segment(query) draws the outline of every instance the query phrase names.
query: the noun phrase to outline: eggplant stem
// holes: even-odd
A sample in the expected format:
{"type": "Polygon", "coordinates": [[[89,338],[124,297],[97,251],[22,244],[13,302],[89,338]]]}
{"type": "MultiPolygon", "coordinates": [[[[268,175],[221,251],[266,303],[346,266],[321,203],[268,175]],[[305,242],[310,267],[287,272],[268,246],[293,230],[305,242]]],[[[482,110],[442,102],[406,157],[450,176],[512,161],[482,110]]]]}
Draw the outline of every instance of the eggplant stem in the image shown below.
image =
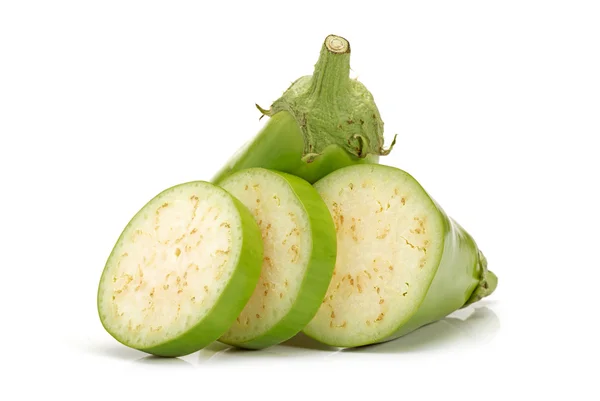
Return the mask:
{"type": "Polygon", "coordinates": [[[366,151],[365,153],[365,147],[368,146],[365,137],[357,134],[352,137],[358,141],[357,155],[360,159],[366,157],[367,153],[366,151]]]}
{"type": "Polygon", "coordinates": [[[392,142],[388,148],[389,149],[386,149],[382,146],[380,149],[380,155],[384,156],[389,155],[393,148],[396,143],[397,137],[399,135],[395,134],[392,142]]]}
{"type": "Polygon", "coordinates": [[[330,34],[324,40],[312,75],[303,76],[294,81],[281,97],[272,104],[268,111],[257,105],[258,110],[264,115],[271,117],[281,111],[288,111],[297,122],[302,132],[304,141],[303,159],[310,162],[316,157],[310,153],[322,154],[329,145],[338,145],[353,156],[364,158],[370,155],[389,154],[393,145],[388,149],[384,149],[383,122],[372,95],[365,86],[356,80],[350,78],[350,65],[351,47],[349,41],[337,35],[330,34]]]}
{"type": "Polygon", "coordinates": [[[270,110],[265,109],[263,108],[259,105],[255,103],[256,108],[261,112],[261,118],[260,116],[259,120],[263,118],[265,115],[270,116],[270,110]]]}
{"type": "Polygon", "coordinates": [[[305,154],[301,159],[303,162],[307,163],[311,163],[321,154],[315,153],[307,153],[309,154],[305,154]]]}
{"type": "Polygon", "coordinates": [[[325,40],[325,45],[330,52],[338,54],[350,53],[350,47],[349,43],[346,39],[336,35],[331,34],[327,36],[325,40]]]}

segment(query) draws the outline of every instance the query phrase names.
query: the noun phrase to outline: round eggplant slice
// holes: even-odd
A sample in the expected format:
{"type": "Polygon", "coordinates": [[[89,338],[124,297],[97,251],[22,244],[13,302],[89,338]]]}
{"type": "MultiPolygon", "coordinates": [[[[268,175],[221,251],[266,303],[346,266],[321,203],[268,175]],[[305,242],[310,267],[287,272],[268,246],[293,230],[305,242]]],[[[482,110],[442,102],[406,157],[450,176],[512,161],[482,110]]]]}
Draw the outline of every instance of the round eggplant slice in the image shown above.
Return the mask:
{"type": "Polygon", "coordinates": [[[247,208],[221,188],[203,181],[195,181],[169,188],[152,199],[136,214],[123,231],[107,261],[98,287],[98,310],[101,321],[107,332],[124,345],[159,356],[181,356],[197,351],[217,339],[231,326],[253,292],[260,274],[263,247],[258,227],[247,208]]]}
{"type": "Polygon", "coordinates": [[[336,255],[336,239],[333,221],[327,207],[314,188],[305,180],[288,174],[261,168],[251,168],[235,173],[219,184],[242,202],[252,213],[261,231],[264,248],[264,254],[260,279],[248,303],[232,325],[219,341],[242,348],[259,349],[283,342],[302,330],[315,314],[322,302],[332,276],[336,255]]]}

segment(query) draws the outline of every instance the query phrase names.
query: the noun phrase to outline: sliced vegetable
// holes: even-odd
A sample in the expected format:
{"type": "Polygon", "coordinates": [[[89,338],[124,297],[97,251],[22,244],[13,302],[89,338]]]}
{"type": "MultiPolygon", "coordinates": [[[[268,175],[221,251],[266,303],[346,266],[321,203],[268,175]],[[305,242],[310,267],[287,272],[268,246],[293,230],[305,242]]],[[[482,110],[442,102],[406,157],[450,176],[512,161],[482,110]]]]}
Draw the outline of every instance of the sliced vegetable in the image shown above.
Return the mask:
{"type": "Polygon", "coordinates": [[[380,165],[359,165],[340,169],[317,182],[315,186],[329,208],[336,226],[338,246],[336,268],[324,301],[313,320],[305,328],[306,334],[326,344],[343,347],[359,346],[391,340],[444,317],[454,311],[491,294],[496,288],[497,278],[487,267],[487,261],[472,238],[462,227],[449,217],[412,176],[397,168],[380,165]]]}
{"type": "Polygon", "coordinates": [[[350,65],[350,46],[347,40],[335,35],[329,35],[325,40],[312,76],[304,76],[296,80],[278,100],[274,102],[268,111],[257,106],[263,115],[271,118],[253,140],[238,150],[232,158],[212,179],[216,184],[234,172],[251,167],[262,167],[290,173],[303,178],[312,183],[338,168],[359,163],[377,163],[380,155],[388,155],[395,142],[395,138],[389,149],[384,149],[383,123],[372,95],[362,83],[349,77],[350,65]]]}
{"type": "Polygon", "coordinates": [[[255,288],[260,272],[263,248],[258,227],[247,208],[221,188],[205,182],[198,181],[179,185],[166,190],[149,201],[133,218],[123,231],[108,259],[99,284],[98,295],[98,311],[103,327],[118,341],[130,347],[161,356],[180,356],[194,352],[214,341],[227,330],[245,305],[255,288]]]}
{"type": "Polygon", "coordinates": [[[332,276],[336,257],[336,240],[333,220],[325,204],[315,189],[306,181],[291,175],[260,168],[253,168],[238,172],[223,181],[221,185],[249,208],[261,230],[264,247],[264,254],[260,278],[250,300],[231,327],[219,340],[224,343],[245,348],[264,348],[284,341],[301,331],[312,318],[320,306],[332,276]]]}

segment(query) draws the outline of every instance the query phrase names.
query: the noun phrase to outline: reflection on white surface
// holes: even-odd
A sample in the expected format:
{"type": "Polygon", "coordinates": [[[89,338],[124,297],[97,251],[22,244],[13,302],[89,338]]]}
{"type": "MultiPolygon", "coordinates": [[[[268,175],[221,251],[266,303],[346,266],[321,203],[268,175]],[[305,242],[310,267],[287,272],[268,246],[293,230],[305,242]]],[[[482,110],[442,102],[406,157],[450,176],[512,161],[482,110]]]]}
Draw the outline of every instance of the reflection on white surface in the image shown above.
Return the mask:
{"type": "Polygon", "coordinates": [[[193,364],[181,358],[166,358],[149,355],[142,358],[136,360],[133,362],[137,364],[150,365],[158,365],[163,366],[167,365],[171,368],[172,367],[193,367],[193,364]]]}
{"type": "Polygon", "coordinates": [[[261,350],[249,350],[241,349],[218,343],[214,343],[199,351],[199,363],[210,363],[229,361],[245,361],[286,358],[292,357],[299,358],[309,357],[313,359],[321,357],[327,357],[339,351],[338,349],[321,345],[315,342],[317,345],[312,344],[312,340],[302,334],[298,334],[296,337],[284,343],[261,350]],[[305,341],[311,345],[306,347],[294,346],[289,345],[300,342],[303,343],[305,341]]]}
{"type": "Polygon", "coordinates": [[[235,348],[218,342],[214,342],[197,353],[178,358],[163,358],[154,356],[132,349],[113,341],[98,343],[91,341],[79,344],[80,348],[84,348],[88,353],[103,357],[132,362],[137,365],[173,365],[183,367],[225,362],[238,363],[269,360],[280,360],[284,358],[297,358],[314,360],[345,357],[355,354],[384,354],[424,352],[459,347],[475,346],[490,341],[500,329],[500,320],[492,308],[493,303],[484,301],[460,310],[441,320],[423,327],[402,337],[385,343],[355,348],[342,349],[322,344],[301,333],[282,344],[261,350],[247,350],[235,348]]]}
{"type": "Polygon", "coordinates": [[[282,344],[258,351],[239,349],[215,342],[199,352],[199,363],[209,362],[214,363],[230,361],[244,361],[285,357],[308,358],[329,358],[336,357],[350,353],[382,353],[386,354],[434,350],[443,347],[452,347],[479,344],[488,341],[495,336],[500,327],[500,320],[493,310],[484,303],[454,312],[446,318],[423,327],[400,338],[385,343],[362,347],[342,349],[325,345],[318,342],[301,333],[282,344]]]}
{"type": "Polygon", "coordinates": [[[493,310],[486,306],[471,306],[455,312],[449,316],[434,323],[422,327],[404,336],[388,342],[374,345],[350,349],[344,349],[343,352],[362,353],[395,353],[418,352],[433,350],[440,348],[480,344],[491,340],[500,329],[500,320],[493,310]]]}
{"type": "Polygon", "coordinates": [[[218,342],[214,342],[206,347],[199,351],[199,358],[200,362],[209,360],[219,353],[229,350],[231,347],[227,345],[218,342]]]}

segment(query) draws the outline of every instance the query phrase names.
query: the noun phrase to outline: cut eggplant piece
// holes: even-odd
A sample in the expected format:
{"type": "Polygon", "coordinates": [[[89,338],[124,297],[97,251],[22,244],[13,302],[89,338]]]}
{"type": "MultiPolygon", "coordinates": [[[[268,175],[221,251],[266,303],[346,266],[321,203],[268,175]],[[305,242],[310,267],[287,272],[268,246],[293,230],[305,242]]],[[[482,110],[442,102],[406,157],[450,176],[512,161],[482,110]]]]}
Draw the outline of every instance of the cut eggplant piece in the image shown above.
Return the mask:
{"type": "Polygon", "coordinates": [[[235,173],[219,184],[237,198],[250,210],[261,230],[264,249],[264,254],[260,279],[248,303],[227,332],[220,338],[221,342],[243,348],[258,349],[277,344],[290,338],[302,330],[318,310],[330,282],[335,264],[336,254],[336,240],[333,220],[325,204],[315,189],[305,180],[288,174],[261,168],[251,168],[235,173]]]}
{"type": "Polygon", "coordinates": [[[304,330],[307,335],[326,344],[341,347],[361,346],[391,340],[445,316],[492,293],[497,285],[497,277],[487,270],[487,263],[472,237],[445,213],[412,176],[397,168],[380,165],[361,165],[342,168],[315,183],[315,187],[326,203],[334,219],[338,244],[336,267],[328,291],[317,314],[304,330]]]}
{"type": "Polygon", "coordinates": [[[258,227],[247,208],[223,189],[207,182],[197,181],[174,186],[160,193],[145,205],[133,218],[123,231],[107,261],[98,287],[98,310],[101,321],[107,332],[124,345],[159,356],[180,356],[194,352],[214,341],[229,328],[252,294],[260,274],[263,247],[258,227]]]}

